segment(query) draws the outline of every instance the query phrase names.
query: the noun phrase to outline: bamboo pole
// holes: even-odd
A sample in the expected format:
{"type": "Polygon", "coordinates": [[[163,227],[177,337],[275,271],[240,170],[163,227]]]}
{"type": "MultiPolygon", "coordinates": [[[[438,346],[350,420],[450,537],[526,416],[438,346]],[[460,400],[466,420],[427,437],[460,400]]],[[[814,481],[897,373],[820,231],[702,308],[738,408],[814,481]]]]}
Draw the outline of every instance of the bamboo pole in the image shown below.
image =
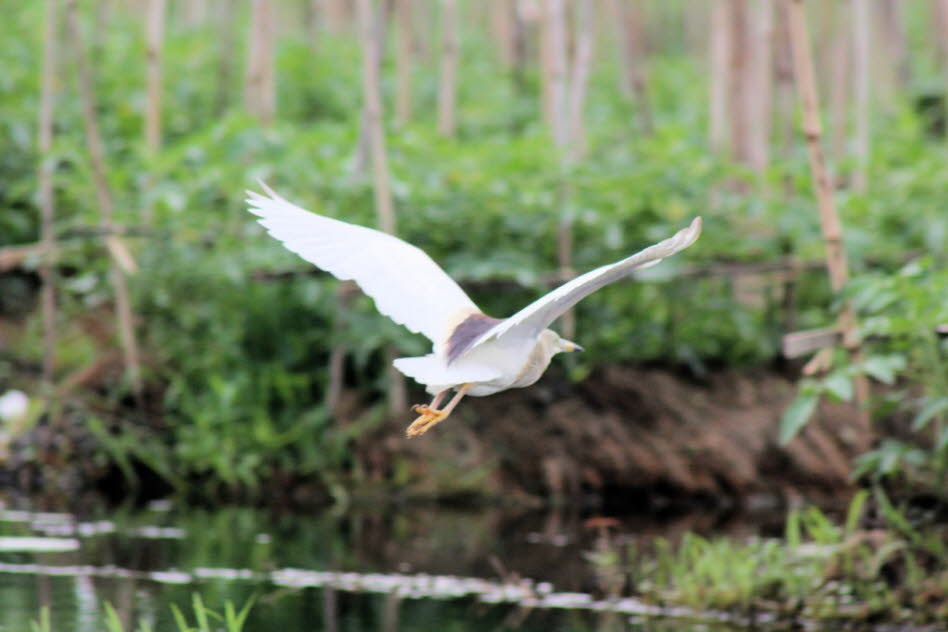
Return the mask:
{"type": "Polygon", "coordinates": [[[456,132],[457,73],[459,49],[458,30],[458,13],[456,0],[442,0],[442,46],[441,69],[438,99],[438,131],[440,135],[447,137],[454,137],[456,132]]]}
{"type": "Polygon", "coordinates": [[[406,125],[411,117],[412,96],[411,83],[413,47],[412,0],[397,0],[396,9],[398,24],[398,37],[396,53],[396,70],[397,74],[395,116],[396,123],[400,126],[406,125]]]}
{"type": "Polygon", "coordinates": [[[248,57],[245,87],[245,99],[247,110],[259,119],[263,125],[270,126],[274,122],[276,102],[275,90],[273,38],[274,34],[273,8],[270,0],[253,0],[250,24],[250,44],[248,48],[248,57]]]}
{"type": "Polygon", "coordinates": [[[855,168],[852,181],[853,188],[858,192],[865,192],[867,185],[867,174],[870,157],[870,28],[870,11],[869,0],[851,0],[853,37],[853,69],[855,120],[855,135],[853,146],[855,157],[855,168]]]}
{"type": "MultiPolygon", "coordinates": [[[[379,64],[380,49],[379,30],[375,27],[374,12],[369,0],[357,0],[356,7],[363,53],[363,87],[365,103],[365,119],[373,170],[375,204],[380,228],[385,232],[391,234],[396,234],[396,219],[390,184],[390,180],[383,126],[383,112],[380,91],[379,64]]],[[[397,414],[407,408],[407,395],[403,376],[388,361],[389,395],[388,400],[390,413],[397,414]]],[[[389,360],[394,359],[393,349],[387,352],[389,360]]]]}
{"type": "MultiPolygon", "coordinates": [[[[793,62],[799,97],[803,115],[803,130],[807,143],[812,176],[819,212],[823,237],[826,248],[825,255],[832,288],[838,295],[848,280],[848,267],[842,235],[842,226],[836,209],[832,186],[822,145],[822,129],[820,121],[819,104],[805,16],[803,0],[787,0],[788,4],[788,18],[793,62]]],[[[843,343],[855,360],[859,358],[856,316],[851,303],[847,300],[843,305],[839,318],[839,327],[843,337],[843,343]]],[[[857,375],[854,379],[856,401],[859,408],[859,421],[866,431],[862,436],[868,436],[870,422],[868,409],[869,385],[865,375],[857,375]]]]}
{"type": "Polygon", "coordinates": [[[56,246],[54,225],[55,213],[55,202],[53,186],[54,165],[50,157],[53,139],[54,102],[55,96],[55,76],[57,71],[59,51],[59,0],[45,0],[45,10],[38,132],[38,151],[39,155],[38,178],[38,194],[41,218],[41,240],[43,248],[43,255],[39,272],[42,283],[41,299],[43,322],[43,381],[47,396],[51,397],[56,363],[57,329],[56,276],[52,259],[56,246]]]}
{"type": "MultiPolygon", "coordinates": [[[[94,87],[88,55],[82,41],[81,29],[77,12],[76,0],[67,0],[67,20],[74,57],[77,65],[80,99],[92,173],[103,227],[110,230],[114,224],[114,206],[111,191],[106,177],[105,150],[95,113],[96,109],[94,87]]],[[[115,294],[116,312],[125,367],[134,393],[139,397],[142,390],[139,350],[134,327],[134,318],[125,274],[135,270],[134,260],[122,241],[113,233],[105,237],[106,247],[111,256],[111,278],[115,294]]]]}

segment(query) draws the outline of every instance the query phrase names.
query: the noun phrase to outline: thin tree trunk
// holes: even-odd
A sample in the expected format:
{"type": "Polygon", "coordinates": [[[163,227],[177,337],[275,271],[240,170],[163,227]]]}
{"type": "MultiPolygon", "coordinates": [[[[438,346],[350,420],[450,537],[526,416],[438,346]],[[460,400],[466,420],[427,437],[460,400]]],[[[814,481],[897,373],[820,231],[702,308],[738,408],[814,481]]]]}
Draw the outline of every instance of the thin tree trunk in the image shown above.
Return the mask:
{"type": "Polygon", "coordinates": [[[718,158],[728,154],[728,122],[729,118],[728,93],[731,83],[731,71],[732,25],[730,0],[713,0],[711,18],[710,55],[711,71],[709,75],[710,88],[709,119],[710,142],[712,151],[718,158]]]}
{"type": "MultiPolygon", "coordinates": [[[[940,55],[941,69],[946,81],[940,91],[943,101],[943,111],[942,118],[946,121],[945,125],[948,125],[948,100],[945,96],[948,92],[948,0],[935,0],[934,9],[934,19],[933,21],[936,25],[936,39],[937,51],[940,55]]],[[[948,138],[948,133],[945,133],[945,137],[948,138]]]]}
{"type": "Polygon", "coordinates": [[[396,54],[397,79],[395,117],[396,123],[400,126],[406,125],[411,117],[412,95],[411,84],[413,48],[412,5],[412,0],[398,0],[396,7],[398,26],[398,38],[396,54]]]}
{"type": "Polygon", "coordinates": [[[630,57],[628,67],[631,85],[636,101],[641,131],[648,136],[652,134],[654,126],[650,95],[648,87],[648,73],[646,64],[648,47],[646,46],[644,20],[641,4],[631,3],[624,17],[625,28],[628,34],[627,41],[629,48],[626,54],[630,57]]]}
{"type": "Polygon", "coordinates": [[[219,115],[224,113],[231,103],[232,87],[234,72],[233,52],[235,45],[235,0],[218,0],[214,6],[218,32],[219,47],[217,52],[218,64],[216,83],[216,111],[219,115]]]}
{"type": "Polygon", "coordinates": [[[881,28],[885,32],[889,50],[892,59],[894,78],[899,91],[907,88],[911,81],[911,67],[909,61],[909,51],[904,14],[903,10],[904,4],[898,0],[882,0],[880,7],[880,14],[881,28]]]}
{"type": "Polygon", "coordinates": [[[205,22],[207,15],[207,7],[206,0],[189,0],[184,4],[187,8],[185,16],[186,25],[190,28],[198,27],[205,22]]]}
{"type": "Polygon", "coordinates": [[[796,134],[795,126],[794,87],[791,45],[790,47],[786,3],[781,1],[776,4],[775,8],[778,18],[775,22],[774,34],[775,108],[776,118],[775,129],[779,138],[781,155],[787,158],[791,154],[796,134]]]}
{"type": "Polygon", "coordinates": [[[442,48],[441,71],[438,101],[438,131],[442,136],[451,137],[455,136],[456,126],[457,75],[459,49],[458,26],[458,14],[456,0],[442,0],[442,48]]]}
{"type": "Polygon", "coordinates": [[[526,23],[516,3],[511,3],[509,11],[512,28],[512,78],[517,95],[521,97],[526,94],[526,74],[528,51],[528,36],[526,23]]]}
{"type": "Polygon", "coordinates": [[[730,127],[732,158],[740,164],[750,164],[749,140],[750,138],[748,105],[750,89],[748,82],[752,66],[749,57],[748,19],[747,0],[730,0],[731,35],[729,84],[730,110],[730,127]]]}
{"type": "Polygon", "coordinates": [[[867,185],[867,174],[870,157],[870,43],[870,11],[869,0],[851,0],[853,35],[853,67],[855,122],[855,136],[853,146],[855,157],[855,167],[852,184],[856,192],[865,192],[867,185]]]}
{"type": "Polygon", "coordinates": [[[259,119],[264,126],[271,126],[274,120],[276,104],[274,66],[274,31],[273,8],[270,0],[253,0],[250,24],[250,41],[247,66],[245,99],[247,110],[259,119]]]}
{"type": "MultiPolygon", "coordinates": [[[[572,199],[572,186],[566,179],[572,158],[569,92],[568,85],[566,19],[563,0],[547,0],[548,35],[549,41],[549,65],[551,120],[553,138],[559,152],[562,165],[563,179],[560,183],[558,205],[560,210],[557,228],[557,252],[560,277],[565,280],[572,277],[574,273],[572,266],[573,234],[572,230],[573,220],[570,207],[572,199]]],[[[575,312],[571,309],[563,314],[560,321],[563,335],[570,339],[575,333],[575,312]]]]}
{"type": "Polygon", "coordinates": [[[750,120],[749,159],[754,171],[763,172],[770,162],[770,146],[772,125],[773,89],[773,4],[770,0],[754,1],[751,24],[751,74],[747,93],[749,98],[748,109],[752,116],[750,120]]]}
{"type": "Polygon", "coordinates": [[[607,18],[612,24],[615,43],[618,71],[618,84],[620,92],[627,97],[632,97],[632,83],[631,79],[632,73],[629,54],[630,50],[629,34],[626,26],[625,13],[626,3],[621,0],[608,0],[607,11],[607,18]]]}
{"type": "MultiPolygon", "coordinates": [[[[363,54],[363,86],[365,102],[366,124],[371,152],[374,181],[374,194],[379,226],[385,233],[396,234],[396,218],[390,186],[383,122],[383,114],[380,90],[379,68],[380,44],[378,40],[378,30],[375,26],[374,13],[370,0],[357,0],[356,4],[363,54]]],[[[389,411],[393,414],[401,413],[408,406],[404,377],[388,361],[389,393],[389,411]]],[[[394,353],[389,349],[387,356],[389,360],[393,359],[394,353]]]]}
{"type": "MultiPolygon", "coordinates": [[[[804,134],[807,141],[812,177],[819,210],[822,232],[826,247],[826,260],[832,288],[838,295],[848,280],[848,267],[843,239],[842,226],[836,209],[831,182],[822,145],[822,129],[820,121],[819,103],[807,29],[803,0],[785,0],[789,2],[788,11],[790,34],[794,68],[803,116],[804,134]]],[[[845,346],[856,361],[859,357],[857,324],[854,310],[850,302],[846,300],[840,313],[839,324],[845,346]]],[[[869,385],[865,376],[859,375],[854,380],[856,399],[859,410],[859,420],[867,432],[863,436],[868,436],[870,422],[868,407],[869,385]]]]}
{"type": "Polygon", "coordinates": [[[149,0],[146,15],[147,78],[147,96],[145,116],[145,125],[146,147],[150,154],[156,153],[161,144],[162,51],[164,35],[166,0],[149,0]]]}
{"type": "Polygon", "coordinates": [[[568,159],[570,163],[574,163],[582,157],[586,148],[586,134],[584,122],[584,106],[593,54],[594,28],[592,0],[578,0],[577,5],[576,35],[575,39],[576,45],[573,63],[568,106],[569,106],[569,146],[568,159]]]}
{"type": "MultiPolygon", "coordinates": [[[[854,50],[852,43],[852,29],[848,28],[844,13],[845,5],[837,4],[834,9],[836,28],[830,50],[831,57],[830,61],[829,122],[830,127],[829,140],[830,155],[841,162],[847,154],[847,140],[849,136],[849,124],[851,111],[849,105],[852,83],[850,79],[852,66],[851,61],[854,50]]],[[[840,177],[837,173],[836,180],[838,186],[840,177]]]]}
{"type": "Polygon", "coordinates": [[[540,4],[539,27],[539,57],[541,92],[541,113],[544,122],[552,128],[554,124],[553,87],[553,61],[551,5],[554,0],[541,0],[540,4]]]}
{"type": "Polygon", "coordinates": [[[882,54],[874,55],[873,63],[875,77],[872,83],[873,99],[886,109],[887,113],[893,113],[904,98],[910,82],[910,69],[903,11],[904,4],[896,0],[881,0],[872,6],[874,18],[872,26],[873,32],[877,34],[882,54]]]}
{"type": "Polygon", "coordinates": [[[516,3],[509,0],[492,0],[490,12],[491,22],[491,28],[497,47],[502,68],[507,72],[512,68],[514,57],[514,37],[513,28],[514,14],[516,10],[516,3]]]}
{"type": "MultiPolygon", "coordinates": [[[[77,11],[76,0],[67,0],[67,20],[77,66],[81,105],[92,171],[103,227],[110,231],[114,231],[114,209],[113,200],[106,176],[105,151],[95,114],[96,110],[94,89],[88,55],[84,46],[77,11]]],[[[140,359],[132,309],[125,274],[134,270],[134,261],[124,244],[114,232],[110,232],[105,238],[106,246],[111,256],[111,276],[115,294],[116,309],[125,367],[134,392],[138,397],[141,393],[141,380],[140,359]]]]}
{"type": "Polygon", "coordinates": [[[546,0],[547,4],[549,55],[550,111],[553,138],[558,147],[565,149],[569,139],[567,94],[567,46],[565,22],[564,0],[546,0]]]}
{"type": "Polygon", "coordinates": [[[326,10],[326,21],[331,33],[338,34],[348,31],[351,20],[351,15],[348,5],[348,0],[326,0],[325,4],[326,10]]]}
{"type": "MultiPolygon", "coordinates": [[[[161,143],[161,108],[162,86],[162,56],[166,11],[166,0],[148,0],[145,19],[147,63],[146,77],[145,138],[146,153],[150,160],[158,153],[161,143]]],[[[152,205],[147,194],[143,212],[145,224],[150,224],[152,219],[152,205]]],[[[152,173],[146,173],[144,190],[150,191],[154,185],[152,173]]]]}
{"type": "Polygon", "coordinates": [[[56,348],[57,342],[56,275],[52,259],[56,244],[54,227],[55,203],[53,184],[54,165],[50,158],[53,138],[54,102],[59,50],[59,0],[45,0],[45,11],[38,132],[39,167],[38,172],[38,194],[41,217],[41,238],[43,246],[43,255],[40,271],[42,283],[41,301],[43,320],[43,379],[46,396],[52,397],[54,376],[56,365],[56,348]]]}

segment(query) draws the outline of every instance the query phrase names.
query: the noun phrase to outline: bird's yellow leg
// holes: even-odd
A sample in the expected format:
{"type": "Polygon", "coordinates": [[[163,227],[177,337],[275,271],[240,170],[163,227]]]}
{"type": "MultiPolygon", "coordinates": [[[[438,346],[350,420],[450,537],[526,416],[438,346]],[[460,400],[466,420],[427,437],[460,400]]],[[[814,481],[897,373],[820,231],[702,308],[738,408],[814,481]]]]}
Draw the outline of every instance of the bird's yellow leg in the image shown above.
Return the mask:
{"type": "Polygon", "coordinates": [[[424,415],[436,412],[438,406],[448,392],[447,389],[436,394],[430,405],[416,404],[411,407],[411,411],[424,415]]]}
{"type": "Polygon", "coordinates": [[[460,401],[471,387],[472,383],[466,383],[459,388],[457,392],[444,409],[440,410],[436,409],[436,406],[442,397],[447,391],[438,394],[433,401],[431,406],[416,406],[412,408],[421,414],[408,428],[406,432],[408,437],[418,436],[425,433],[432,427],[447,418],[460,401]]]}

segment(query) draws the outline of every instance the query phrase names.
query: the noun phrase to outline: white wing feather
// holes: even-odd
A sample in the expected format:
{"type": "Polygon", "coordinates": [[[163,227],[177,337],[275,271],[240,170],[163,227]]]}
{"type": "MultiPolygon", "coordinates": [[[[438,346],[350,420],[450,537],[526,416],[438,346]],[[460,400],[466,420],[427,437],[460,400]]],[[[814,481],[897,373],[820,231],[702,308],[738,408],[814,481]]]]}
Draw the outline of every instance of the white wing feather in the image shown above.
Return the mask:
{"type": "Polygon", "coordinates": [[[701,217],[693,219],[689,227],[681,230],[673,236],[618,262],[595,269],[569,281],[526,307],[486,332],[470,346],[467,352],[489,340],[512,336],[518,339],[537,336],[561,315],[585,297],[599,289],[628,275],[634,270],[651,266],[693,244],[700,234],[702,225],[701,217]]]}
{"type": "Polygon", "coordinates": [[[423,334],[437,345],[444,340],[454,317],[463,309],[480,311],[458,285],[424,251],[389,234],[318,215],[290,203],[261,183],[269,197],[248,191],[249,210],[260,217],[259,223],[288,249],[340,279],[355,281],[363,291],[374,300],[378,311],[414,332],[423,334]]]}

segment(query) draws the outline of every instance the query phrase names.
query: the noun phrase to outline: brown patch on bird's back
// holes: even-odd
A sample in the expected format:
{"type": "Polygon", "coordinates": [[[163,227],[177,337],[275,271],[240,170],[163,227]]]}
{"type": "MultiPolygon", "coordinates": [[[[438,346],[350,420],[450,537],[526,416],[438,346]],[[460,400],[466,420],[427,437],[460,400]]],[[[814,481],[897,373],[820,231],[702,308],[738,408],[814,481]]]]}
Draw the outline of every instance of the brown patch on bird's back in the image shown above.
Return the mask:
{"type": "Polygon", "coordinates": [[[473,313],[459,323],[451,332],[446,343],[446,357],[449,364],[462,355],[481,335],[501,322],[503,320],[490,317],[481,313],[473,313]]]}

